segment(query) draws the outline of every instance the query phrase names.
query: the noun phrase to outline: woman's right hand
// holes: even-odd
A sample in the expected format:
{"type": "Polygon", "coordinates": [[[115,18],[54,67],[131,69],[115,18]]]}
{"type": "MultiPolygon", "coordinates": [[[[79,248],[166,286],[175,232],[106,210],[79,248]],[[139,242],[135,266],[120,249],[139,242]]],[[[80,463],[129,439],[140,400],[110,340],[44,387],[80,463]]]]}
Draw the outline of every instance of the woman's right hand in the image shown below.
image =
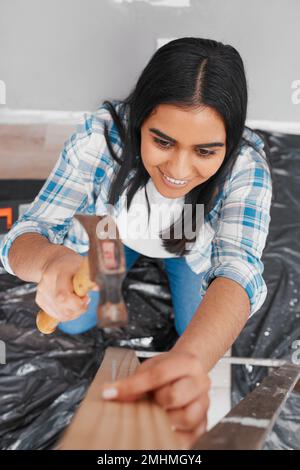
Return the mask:
{"type": "Polygon", "coordinates": [[[55,318],[60,322],[72,320],[84,313],[87,309],[89,300],[89,295],[81,298],[74,293],[72,279],[74,275],[78,270],[84,258],[79,254],[69,252],[54,258],[44,267],[40,281],[37,286],[37,291],[35,300],[41,309],[51,316],[55,318]]]}

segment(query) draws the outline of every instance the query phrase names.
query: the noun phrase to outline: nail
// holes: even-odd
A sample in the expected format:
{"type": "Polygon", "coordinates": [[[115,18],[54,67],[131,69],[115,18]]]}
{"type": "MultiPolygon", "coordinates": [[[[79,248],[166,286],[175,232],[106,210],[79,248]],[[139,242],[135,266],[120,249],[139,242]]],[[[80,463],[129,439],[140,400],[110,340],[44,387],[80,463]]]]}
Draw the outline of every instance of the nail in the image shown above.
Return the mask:
{"type": "Polygon", "coordinates": [[[105,399],[110,399],[114,398],[118,396],[118,390],[115,388],[107,388],[102,391],[102,398],[105,399]]]}

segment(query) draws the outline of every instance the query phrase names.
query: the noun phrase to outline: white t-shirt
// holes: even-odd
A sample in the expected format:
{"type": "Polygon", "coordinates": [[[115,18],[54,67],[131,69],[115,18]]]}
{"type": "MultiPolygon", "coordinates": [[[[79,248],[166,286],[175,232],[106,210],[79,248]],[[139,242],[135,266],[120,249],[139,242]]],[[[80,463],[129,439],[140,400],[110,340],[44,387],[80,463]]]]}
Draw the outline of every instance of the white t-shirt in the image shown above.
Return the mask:
{"type": "Polygon", "coordinates": [[[175,198],[168,198],[163,196],[156,188],[150,177],[145,187],[139,189],[134,195],[129,210],[127,210],[126,195],[128,190],[125,190],[121,197],[122,201],[122,207],[118,215],[114,217],[122,241],[125,245],[142,254],[150,257],[161,258],[178,257],[179,255],[166,251],[162,244],[162,240],[159,236],[160,231],[166,229],[171,226],[173,222],[177,220],[181,214],[184,203],[185,197],[175,198]],[[146,189],[151,210],[148,224],[148,208],[145,190],[146,189]]]}

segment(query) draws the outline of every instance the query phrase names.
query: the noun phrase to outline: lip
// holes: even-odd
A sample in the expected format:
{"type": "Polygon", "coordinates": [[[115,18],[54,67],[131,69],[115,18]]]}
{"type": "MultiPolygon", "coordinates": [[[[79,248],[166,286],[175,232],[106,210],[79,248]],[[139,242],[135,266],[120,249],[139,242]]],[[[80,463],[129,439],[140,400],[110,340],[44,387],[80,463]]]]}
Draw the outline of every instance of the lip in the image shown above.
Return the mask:
{"type": "MultiPolygon", "coordinates": [[[[164,174],[170,178],[177,179],[173,177],[166,172],[162,170],[158,167],[159,171],[163,174],[164,174]]],[[[191,178],[186,179],[188,178],[182,178],[181,180],[187,181],[187,183],[190,179],[191,178]]]]}
{"type": "MultiPolygon", "coordinates": [[[[185,184],[178,185],[167,180],[164,176],[164,174],[160,168],[158,168],[160,173],[161,173],[162,181],[169,187],[175,189],[179,189],[185,187],[186,187],[189,182],[187,179],[185,184]]],[[[166,176],[168,176],[170,175],[167,175],[165,172],[166,176]]]]}

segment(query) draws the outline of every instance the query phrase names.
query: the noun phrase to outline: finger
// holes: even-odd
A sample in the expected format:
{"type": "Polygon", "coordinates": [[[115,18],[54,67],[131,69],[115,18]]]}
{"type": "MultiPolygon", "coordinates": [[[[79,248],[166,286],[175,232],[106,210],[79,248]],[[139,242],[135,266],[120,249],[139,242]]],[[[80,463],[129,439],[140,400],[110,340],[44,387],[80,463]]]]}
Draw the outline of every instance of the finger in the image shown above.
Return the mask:
{"type": "Polygon", "coordinates": [[[84,311],[80,311],[76,312],[68,310],[64,310],[66,311],[60,311],[60,317],[65,319],[67,320],[62,320],[62,319],[59,321],[67,321],[74,320],[78,318],[86,312],[84,311]]]}
{"type": "Polygon", "coordinates": [[[189,377],[184,377],[155,391],[154,396],[155,401],[167,410],[172,409],[181,408],[186,406],[200,396],[203,391],[203,387],[199,382],[198,378],[194,376],[187,376],[189,377]]]}
{"type": "Polygon", "coordinates": [[[174,431],[176,432],[176,436],[181,450],[189,450],[196,442],[207,430],[207,419],[205,418],[197,428],[191,431],[174,431]]]}
{"type": "Polygon", "coordinates": [[[67,273],[63,273],[63,275],[58,276],[56,283],[57,290],[57,294],[63,298],[64,296],[69,305],[67,306],[71,309],[78,310],[79,307],[85,303],[84,300],[88,296],[80,297],[75,294],[74,290],[73,279],[73,274],[71,275],[67,273]]]}
{"type": "MultiPolygon", "coordinates": [[[[163,354],[165,354],[166,353],[162,353],[149,359],[144,360],[139,366],[138,369],[139,372],[145,371],[152,367],[154,363],[155,364],[160,361],[163,354]]],[[[125,401],[134,401],[139,398],[140,398],[146,393],[136,393],[132,392],[129,397],[128,395],[125,401]]],[[[106,385],[107,388],[105,388],[106,392],[109,396],[112,393],[114,396],[115,392],[113,388],[116,383],[115,381],[114,383],[110,385],[112,386],[106,385]],[[109,391],[112,389],[112,392],[109,391]]],[[[112,397],[105,397],[105,398],[109,399],[108,398],[112,399],[112,397]]],[[[130,379],[132,376],[131,374],[130,379]]],[[[117,382],[120,383],[120,381],[117,382]]]]}
{"type": "MultiPolygon", "coordinates": [[[[69,308],[69,305],[66,301],[62,306],[56,296],[55,304],[53,301],[53,297],[46,292],[42,294],[39,292],[37,292],[35,300],[39,307],[53,317],[60,321],[67,321],[75,318],[79,316],[87,310],[89,298],[86,296],[75,310],[69,308]]],[[[68,297],[64,297],[60,300],[64,300],[68,297]]]]}
{"type": "Polygon", "coordinates": [[[201,373],[205,379],[207,374],[204,374],[197,360],[189,359],[188,360],[184,357],[178,357],[175,368],[174,363],[174,358],[166,355],[165,359],[157,363],[153,361],[152,366],[144,370],[140,367],[134,374],[122,380],[117,381],[113,383],[104,385],[104,389],[108,390],[103,394],[103,398],[108,399],[115,399],[127,401],[142,396],[146,393],[156,389],[176,380],[186,375],[192,374],[196,374],[196,370],[200,375],[201,373]]]}
{"type": "Polygon", "coordinates": [[[195,430],[194,432],[195,438],[197,438],[204,434],[207,430],[207,414],[206,416],[201,423],[195,430]]]}
{"type": "Polygon", "coordinates": [[[77,314],[83,313],[86,309],[88,304],[87,303],[87,299],[86,297],[82,298],[79,297],[75,294],[69,292],[63,291],[59,291],[57,294],[56,299],[58,304],[66,311],[67,311],[72,314],[72,313],[77,314]]]}
{"type": "Polygon", "coordinates": [[[141,363],[139,367],[139,371],[146,370],[153,365],[159,362],[164,359],[167,352],[163,352],[159,354],[150,358],[148,358],[144,360],[141,363]]]}
{"type": "Polygon", "coordinates": [[[66,315],[73,318],[74,319],[80,316],[85,313],[87,311],[90,300],[89,296],[86,296],[82,298],[78,297],[75,295],[79,301],[76,308],[72,307],[70,309],[70,305],[69,302],[68,302],[64,311],[66,315]]]}
{"type": "Polygon", "coordinates": [[[62,321],[61,317],[57,311],[57,306],[55,306],[56,308],[53,307],[53,303],[51,299],[47,294],[43,294],[39,291],[37,291],[35,299],[36,304],[40,307],[41,310],[45,312],[49,315],[54,318],[58,321],[62,321]]]}
{"type": "Polygon", "coordinates": [[[187,406],[179,410],[171,410],[167,412],[170,420],[172,429],[182,431],[192,431],[196,429],[201,427],[206,419],[208,409],[209,405],[209,399],[207,395],[204,397],[198,398],[187,406]]]}

